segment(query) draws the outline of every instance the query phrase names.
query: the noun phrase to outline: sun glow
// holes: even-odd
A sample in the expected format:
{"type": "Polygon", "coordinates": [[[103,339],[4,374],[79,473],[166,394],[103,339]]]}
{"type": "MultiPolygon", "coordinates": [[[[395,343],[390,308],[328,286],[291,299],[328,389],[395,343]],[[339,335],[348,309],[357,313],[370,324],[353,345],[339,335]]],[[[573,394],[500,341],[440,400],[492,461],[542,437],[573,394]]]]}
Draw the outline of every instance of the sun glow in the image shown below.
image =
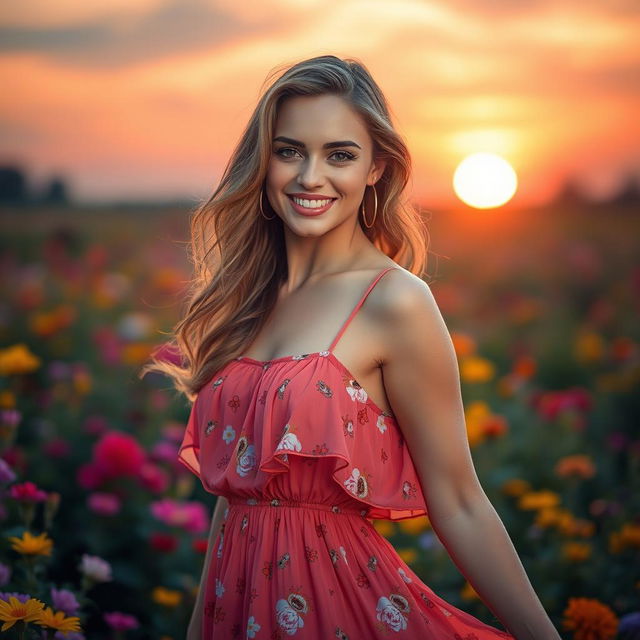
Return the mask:
{"type": "Polygon", "coordinates": [[[499,207],[509,201],[517,190],[517,175],[512,166],[502,157],[492,153],[478,152],[468,156],[459,164],[454,173],[453,182],[454,191],[460,200],[475,208],[482,209],[499,207]]]}

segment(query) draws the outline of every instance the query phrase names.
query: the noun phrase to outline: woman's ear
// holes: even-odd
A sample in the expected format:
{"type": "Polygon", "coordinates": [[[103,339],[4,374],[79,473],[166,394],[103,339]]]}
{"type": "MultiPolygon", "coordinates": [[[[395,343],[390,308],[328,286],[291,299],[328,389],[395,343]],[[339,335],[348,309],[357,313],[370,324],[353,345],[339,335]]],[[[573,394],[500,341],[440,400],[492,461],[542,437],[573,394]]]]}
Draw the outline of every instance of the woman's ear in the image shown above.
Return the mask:
{"type": "Polygon", "coordinates": [[[369,178],[366,184],[374,185],[380,178],[384,172],[386,165],[386,160],[379,159],[374,161],[373,166],[369,174],[369,178]]]}

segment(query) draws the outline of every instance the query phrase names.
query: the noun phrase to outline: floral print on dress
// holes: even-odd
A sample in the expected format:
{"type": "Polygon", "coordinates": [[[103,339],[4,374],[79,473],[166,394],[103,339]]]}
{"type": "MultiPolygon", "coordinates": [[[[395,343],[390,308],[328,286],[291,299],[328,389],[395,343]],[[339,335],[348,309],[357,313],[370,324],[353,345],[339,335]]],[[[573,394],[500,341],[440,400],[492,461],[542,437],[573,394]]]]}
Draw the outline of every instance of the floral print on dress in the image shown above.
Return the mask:
{"type": "Polygon", "coordinates": [[[368,394],[355,379],[350,379],[346,386],[346,390],[350,397],[353,402],[367,403],[368,394]]]}
{"type": "Polygon", "coordinates": [[[248,444],[247,436],[241,436],[239,439],[237,449],[237,461],[236,472],[242,477],[246,477],[251,470],[255,468],[257,464],[257,460],[255,448],[254,444],[248,444]]]}
{"type": "Polygon", "coordinates": [[[256,638],[256,633],[260,630],[261,626],[255,621],[255,617],[253,615],[248,618],[247,627],[247,638],[256,638]]]}
{"type": "Polygon", "coordinates": [[[304,621],[301,614],[307,613],[308,609],[307,603],[303,596],[295,593],[291,593],[286,600],[281,598],[276,604],[276,610],[277,622],[282,629],[289,635],[294,635],[298,629],[304,627],[304,621]]]}
{"type": "Polygon", "coordinates": [[[289,431],[284,434],[277,446],[276,451],[282,450],[301,451],[302,446],[298,438],[295,433],[289,431]]]}
{"type": "Polygon", "coordinates": [[[222,434],[222,438],[228,446],[236,437],[236,432],[232,425],[227,425],[224,430],[222,434]]]}
{"type": "Polygon", "coordinates": [[[378,417],[376,425],[381,434],[385,433],[387,429],[387,426],[385,422],[385,416],[381,413],[378,417]]]}
{"type": "Polygon", "coordinates": [[[225,589],[222,582],[221,582],[219,578],[216,578],[216,585],[215,589],[216,597],[220,599],[223,595],[225,591],[225,589]]]}
{"type": "Polygon", "coordinates": [[[359,469],[354,468],[351,475],[344,483],[347,489],[357,497],[360,498],[364,498],[368,495],[369,487],[366,477],[361,473],[359,469]]]}
{"type": "Polygon", "coordinates": [[[380,597],[376,608],[377,614],[377,619],[386,624],[388,628],[395,632],[403,631],[407,629],[407,619],[404,614],[409,611],[409,605],[407,599],[398,594],[390,594],[388,598],[384,596],[380,597]]]}
{"type": "Polygon", "coordinates": [[[398,567],[398,572],[406,583],[411,583],[412,579],[406,574],[405,570],[401,567],[398,567]]]}

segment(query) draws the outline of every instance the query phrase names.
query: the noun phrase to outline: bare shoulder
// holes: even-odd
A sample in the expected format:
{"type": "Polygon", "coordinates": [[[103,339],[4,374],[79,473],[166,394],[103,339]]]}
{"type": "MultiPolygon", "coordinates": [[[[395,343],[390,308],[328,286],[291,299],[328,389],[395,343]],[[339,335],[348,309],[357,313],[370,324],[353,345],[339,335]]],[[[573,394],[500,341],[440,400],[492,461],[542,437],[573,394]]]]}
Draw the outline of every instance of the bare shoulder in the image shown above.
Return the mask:
{"type": "Polygon", "coordinates": [[[372,309],[380,329],[379,334],[382,338],[384,355],[383,361],[389,361],[395,355],[401,354],[407,349],[416,348],[420,343],[424,344],[425,332],[434,331],[447,331],[435,298],[428,284],[418,276],[401,267],[397,267],[383,276],[373,291],[372,309]]]}

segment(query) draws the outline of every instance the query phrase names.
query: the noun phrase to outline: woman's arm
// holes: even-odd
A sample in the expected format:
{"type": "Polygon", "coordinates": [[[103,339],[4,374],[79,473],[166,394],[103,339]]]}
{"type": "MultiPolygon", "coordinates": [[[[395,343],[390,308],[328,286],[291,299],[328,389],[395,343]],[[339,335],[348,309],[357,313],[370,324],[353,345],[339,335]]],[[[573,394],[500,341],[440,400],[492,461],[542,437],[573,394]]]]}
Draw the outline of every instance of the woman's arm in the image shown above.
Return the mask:
{"type": "Polygon", "coordinates": [[[384,320],[385,352],[382,368],[385,390],[408,446],[422,485],[432,526],[454,562],[484,602],[517,640],[559,640],[560,636],[548,617],[530,583],[515,549],[498,515],[485,494],[476,475],[468,442],[456,355],[449,333],[428,285],[408,271],[399,271],[382,280],[378,299],[384,320]]]}
{"type": "Polygon", "coordinates": [[[224,513],[228,506],[228,500],[223,496],[218,496],[212,518],[207,548],[202,572],[199,589],[194,608],[188,627],[186,640],[201,640],[202,636],[202,624],[204,604],[205,584],[209,571],[214,544],[220,530],[224,517],[224,513]]]}

